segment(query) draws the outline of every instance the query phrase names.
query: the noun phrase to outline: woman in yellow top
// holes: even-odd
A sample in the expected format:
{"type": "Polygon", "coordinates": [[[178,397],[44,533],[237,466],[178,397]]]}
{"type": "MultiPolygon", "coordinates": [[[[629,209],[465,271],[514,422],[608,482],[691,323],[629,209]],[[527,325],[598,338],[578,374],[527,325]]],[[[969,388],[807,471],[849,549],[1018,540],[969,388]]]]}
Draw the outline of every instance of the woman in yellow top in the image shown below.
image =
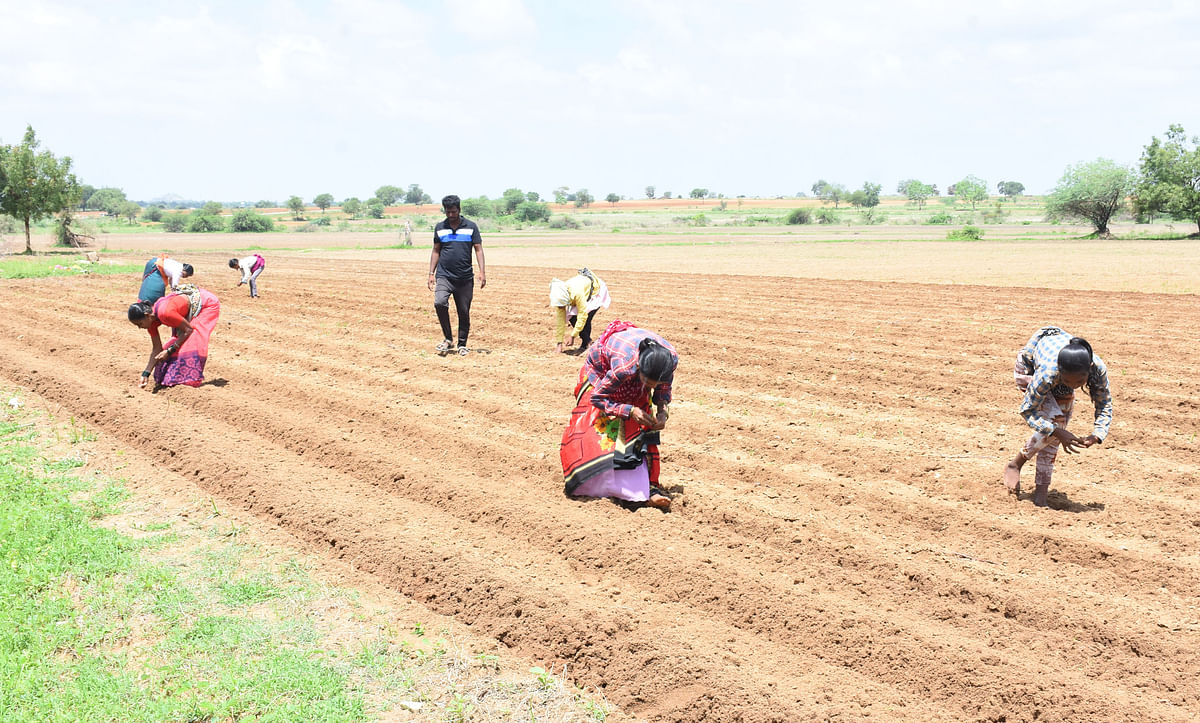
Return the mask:
{"type": "Polygon", "coordinates": [[[550,303],[556,314],[555,351],[561,352],[573,345],[575,335],[580,337],[579,354],[587,349],[591,341],[591,329],[593,318],[598,310],[610,306],[611,300],[606,284],[596,275],[587,268],[579,269],[578,274],[565,282],[555,278],[550,284],[550,303]],[[570,334],[567,336],[567,325],[571,326],[570,334]]]}

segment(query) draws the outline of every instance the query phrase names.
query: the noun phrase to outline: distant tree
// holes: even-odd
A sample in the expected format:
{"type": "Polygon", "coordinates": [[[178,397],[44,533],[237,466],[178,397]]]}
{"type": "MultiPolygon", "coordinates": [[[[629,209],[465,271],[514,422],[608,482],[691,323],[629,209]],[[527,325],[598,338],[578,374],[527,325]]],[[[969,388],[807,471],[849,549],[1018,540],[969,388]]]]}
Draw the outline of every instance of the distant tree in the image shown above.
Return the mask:
{"type": "Polygon", "coordinates": [[[204,203],[201,210],[205,215],[220,216],[223,214],[224,208],[221,203],[214,201],[204,203]]]}
{"type": "Polygon", "coordinates": [[[187,231],[193,233],[219,232],[224,230],[224,220],[219,216],[204,213],[202,209],[198,209],[189,216],[187,222],[187,231]]]}
{"type": "Polygon", "coordinates": [[[555,199],[555,203],[562,204],[566,203],[569,190],[567,186],[561,186],[554,189],[553,194],[555,199]]]}
{"type": "Polygon", "coordinates": [[[159,205],[152,205],[146,208],[142,218],[146,221],[151,222],[158,222],[162,221],[164,213],[163,207],[159,205]]]}
{"type": "Polygon", "coordinates": [[[936,194],[935,188],[916,179],[907,179],[900,182],[897,189],[898,192],[906,196],[908,200],[916,205],[918,209],[923,209],[926,201],[929,197],[936,194]]]}
{"type": "Polygon", "coordinates": [[[423,198],[427,196],[418,184],[411,184],[404,196],[404,202],[408,204],[421,205],[423,198]]]}
{"type": "Polygon", "coordinates": [[[972,210],[975,210],[977,204],[984,201],[988,198],[988,185],[986,181],[972,175],[969,175],[953,185],[953,195],[965,201],[971,205],[972,210]]]}
{"type": "Polygon", "coordinates": [[[259,200],[254,204],[255,208],[272,208],[276,207],[275,202],[267,200],[259,200]]]}
{"type": "Polygon", "coordinates": [[[303,215],[305,208],[304,202],[299,196],[293,195],[287,200],[287,206],[291,211],[294,220],[303,220],[303,215]]]}
{"type": "Polygon", "coordinates": [[[362,211],[362,203],[357,197],[351,197],[344,200],[341,205],[342,211],[353,218],[357,217],[362,211]]]}
{"type": "Polygon", "coordinates": [[[788,213],[784,221],[789,225],[809,224],[812,220],[811,212],[807,209],[801,208],[797,208],[788,213]]]}
{"type": "Polygon", "coordinates": [[[585,187],[576,191],[574,203],[576,208],[586,207],[590,205],[595,199],[585,187]]]}
{"type": "Polygon", "coordinates": [[[645,186],[645,194],[648,199],[655,199],[655,190],[656,192],[655,186],[651,185],[645,186]]]}
{"type": "Polygon", "coordinates": [[[313,200],[313,205],[321,209],[323,215],[329,207],[334,204],[334,197],[328,193],[323,193],[316,196],[313,200]]]}
{"type": "Polygon", "coordinates": [[[880,200],[881,184],[872,184],[868,182],[864,182],[862,189],[856,190],[850,194],[848,199],[852,205],[865,208],[872,208],[879,205],[880,200]]]}
{"type": "Polygon", "coordinates": [[[81,184],[79,187],[79,199],[78,208],[82,210],[86,209],[88,201],[94,192],[96,191],[95,187],[89,184],[81,184]]]}
{"type": "Polygon", "coordinates": [[[536,203],[540,201],[540,194],[535,191],[530,191],[526,193],[526,201],[536,203]]]}
{"type": "Polygon", "coordinates": [[[120,215],[125,217],[131,226],[134,223],[137,217],[142,211],[142,207],[137,203],[133,201],[127,201],[120,206],[120,215]]]}
{"type": "Polygon", "coordinates": [[[1008,197],[1010,201],[1024,192],[1025,188],[1023,184],[1015,181],[1002,181],[998,183],[998,192],[1002,195],[1008,197]]]}
{"type": "Polygon", "coordinates": [[[708,189],[700,188],[695,188],[691,190],[689,196],[693,199],[701,199],[705,198],[708,194],[708,189]]]}
{"type": "Polygon", "coordinates": [[[462,214],[471,217],[489,217],[495,215],[495,204],[485,196],[478,196],[480,197],[462,199],[461,206],[462,214]]]}
{"type": "Polygon", "coordinates": [[[177,233],[182,232],[186,229],[188,221],[187,214],[176,212],[164,216],[162,223],[164,232],[177,233]]]}
{"type": "Polygon", "coordinates": [[[274,222],[268,217],[249,209],[242,209],[235,212],[230,222],[230,230],[234,232],[269,232],[274,230],[274,222]]]}
{"type": "Polygon", "coordinates": [[[386,206],[392,206],[396,204],[398,200],[404,196],[404,191],[399,187],[391,185],[385,185],[378,188],[375,192],[375,198],[379,200],[386,206]]]}
{"type": "Polygon", "coordinates": [[[614,205],[622,199],[618,194],[614,193],[610,193],[606,196],[605,200],[614,205]]]}
{"type": "Polygon", "coordinates": [[[501,215],[511,215],[519,204],[526,201],[524,192],[518,188],[509,188],[504,191],[501,198],[498,210],[501,215]]]}
{"type": "Polygon", "coordinates": [[[382,219],[385,214],[385,204],[383,200],[377,197],[368,200],[366,203],[366,213],[369,218],[382,219]]]}
{"type": "Polygon", "coordinates": [[[822,203],[833,202],[836,208],[840,205],[840,201],[846,198],[848,193],[844,185],[830,183],[822,179],[812,185],[812,190],[814,195],[823,201],[822,203]]]}
{"type": "Polygon", "coordinates": [[[1126,198],[1133,189],[1135,178],[1132,170],[1111,160],[1101,158],[1091,162],[1085,162],[1069,167],[1046,200],[1046,215],[1051,220],[1070,218],[1085,220],[1093,225],[1095,236],[1101,238],[1111,238],[1108,223],[1124,206],[1126,198]]]}
{"type": "Polygon", "coordinates": [[[673,195],[673,191],[666,191],[662,194],[662,198],[668,200],[672,199],[673,195]]]}
{"type": "Polygon", "coordinates": [[[515,208],[513,215],[518,220],[526,222],[548,221],[551,214],[548,204],[542,203],[535,201],[524,201],[515,208]]]}
{"type": "Polygon", "coordinates": [[[22,144],[0,147],[0,214],[6,214],[23,222],[26,241],[25,253],[32,254],[30,227],[32,223],[77,205],[79,191],[77,179],[70,171],[72,162],[70,157],[57,158],[48,150],[36,152],[40,144],[32,127],[27,125],[22,144]]]}
{"type": "Polygon", "coordinates": [[[119,214],[122,204],[128,201],[123,190],[118,188],[104,187],[94,191],[89,198],[87,209],[103,211],[106,215],[115,216],[119,214]]]}
{"type": "Polygon", "coordinates": [[[1135,206],[1139,213],[1165,212],[1175,219],[1188,220],[1200,226],[1200,137],[1194,136],[1189,139],[1181,125],[1171,124],[1163,142],[1156,137],[1145,148],[1140,161],[1139,174],[1135,189],[1135,206]]]}

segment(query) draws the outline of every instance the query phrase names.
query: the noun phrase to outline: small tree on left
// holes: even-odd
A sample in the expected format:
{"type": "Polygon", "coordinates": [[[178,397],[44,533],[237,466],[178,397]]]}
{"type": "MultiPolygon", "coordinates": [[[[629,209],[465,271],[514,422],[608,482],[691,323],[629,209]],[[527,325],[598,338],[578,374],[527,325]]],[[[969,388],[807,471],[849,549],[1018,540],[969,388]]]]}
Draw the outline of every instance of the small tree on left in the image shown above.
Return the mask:
{"type": "Polygon", "coordinates": [[[49,151],[36,152],[39,144],[32,126],[27,126],[23,142],[13,146],[0,146],[0,212],[21,220],[24,225],[26,243],[25,254],[32,254],[30,226],[32,222],[39,221],[79,202],[79,186],[75,175],[70,172],[72,162],[69,157],[57,158],[49,151]]]}

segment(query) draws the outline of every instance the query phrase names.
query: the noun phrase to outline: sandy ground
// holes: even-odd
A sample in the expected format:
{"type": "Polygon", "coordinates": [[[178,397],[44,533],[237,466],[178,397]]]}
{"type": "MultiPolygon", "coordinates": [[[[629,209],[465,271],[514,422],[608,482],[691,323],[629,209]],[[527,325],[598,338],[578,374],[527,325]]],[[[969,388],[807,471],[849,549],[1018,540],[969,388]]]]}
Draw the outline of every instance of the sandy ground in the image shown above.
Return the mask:
{"type": "MultiPolygon", "coordinates": [[[[431,352],[440,335],[423,282],[427,249],[377,261],[323,252],[273,252],[256,301],[237,288],[222,251],[192,254],[198,282],[222,296],[205,387],[142,392],[135,387],[149,344],[123,317],[137,281],[109,276],[0,282],[0,383],[22,385],[170,473],[479,635],[604,694],[631,716],[656,721],[789,721],[868,718],[893,721],[1188,721],[1200,716],[1200,473],[1200,366],[1191,350],[1200,313],[1193,295],[797,278],[807,245],[786,245],[753,277],[713,246],[676,247],[671,263],[600,264],[616,301],[597,323],[618,317],[661,331],[682,353],[671,422],[663,437],[663,480],[678,496],[671,514],[563,497],[557,449],[580,360],[552,353],[545,287],[553,259],[515,263],[545,249],[497,246],[487,289],[477,289],[470,357],[439,358],[431,352]],[[1117,419],[1105,445],[1060,460],[1048,511],[1004,495],[999,470],[1026,436],[1011,375],[1013,355],[1034,329],[1050,320],[1090,339],[1111,368],[1117,419]]],[[[1092,405],[1084,399],[1072,428],[1086,431],[1092,405]]],[[[605,249],[606,262],[627,252],[605,249]]]]}

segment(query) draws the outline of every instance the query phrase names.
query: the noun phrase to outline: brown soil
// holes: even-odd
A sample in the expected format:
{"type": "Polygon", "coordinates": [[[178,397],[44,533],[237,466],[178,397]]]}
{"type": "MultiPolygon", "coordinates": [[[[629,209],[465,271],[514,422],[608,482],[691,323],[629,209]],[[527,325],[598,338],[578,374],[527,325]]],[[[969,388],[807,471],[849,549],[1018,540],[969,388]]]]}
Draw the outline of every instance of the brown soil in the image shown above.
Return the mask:
{"type": "MultiPolygon", "coordinates": [[[[671,513],[564,498],[556,450],[580,360],[552,353],[544,269],[495,266],[487,289],[476,289],[471,356],[439,358],[431,352],[439,337],[421,261],[355,265],[303,255],[273,255],[256,301],[232,286],[222,253],[190,256],[200,282],[223,297],[204,387],[139,392],[135,385],[150,345],[122,313],[136,282],[114,276],[3,282],[0,288],[0,378],[29,388],[112,438],[396,591],[590,687],[635,716],[659,721],[782,721],[873,718],[903,721],[1186,721],[1200,716],[1200,487],[1200,367],[1191,354],[1198,318],[1193,296],[1063,291],[621,271],[604,274],[617,301],[598,323],[618,317],[661,331],[682,353],[671,422],[663,436],[663,482],[676,493],[671,513]],[[1117,420],[1105,445],[1060,460],[1048,511],[1006,495],[1000,471],[1028,432],[1017,416],[1010,360],[1033,329],[1050,319],[1089,339],[1111,367],[1117,420]]],[[[1085,430],[1092,406],[1082,400],[1074,427],[1085,430]]]]}

